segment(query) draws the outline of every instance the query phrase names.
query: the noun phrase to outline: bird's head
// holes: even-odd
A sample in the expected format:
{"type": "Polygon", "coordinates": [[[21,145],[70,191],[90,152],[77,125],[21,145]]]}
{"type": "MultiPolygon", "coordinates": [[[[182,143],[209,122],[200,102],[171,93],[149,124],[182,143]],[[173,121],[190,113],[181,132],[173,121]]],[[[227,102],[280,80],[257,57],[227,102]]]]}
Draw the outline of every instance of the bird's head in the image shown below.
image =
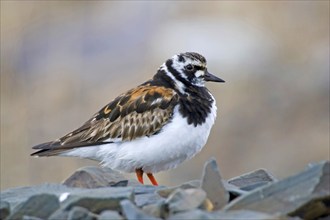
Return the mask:
{"type": "Polygon", "coordinates": [[[175,55],[171,58],[166,61],[161,67],[165,72],[179,87],[183,88],[191,85],[193,86],[204,87],[205,82],[209,81],[218,82],[226,82],[218,77],[208,72],[206,59],[201,55],[197,53],[193,52],[185,52],[187,53],[182,53],[175,55]]]}

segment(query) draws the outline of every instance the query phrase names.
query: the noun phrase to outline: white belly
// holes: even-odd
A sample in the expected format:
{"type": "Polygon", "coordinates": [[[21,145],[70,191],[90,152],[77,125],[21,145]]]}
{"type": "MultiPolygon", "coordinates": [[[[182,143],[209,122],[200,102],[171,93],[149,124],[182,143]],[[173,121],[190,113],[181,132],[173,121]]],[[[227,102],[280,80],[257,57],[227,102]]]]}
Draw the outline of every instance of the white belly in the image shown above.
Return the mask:
{"type": "Polygon", "coordinates": [[[139,138],[129,142],[121,142],[83,148],[64,153],[65,156],[73,156],[84,157],[99,160],[103,166],[126,172],[133,172],[138,168],[142,168],[146,172],[156,173],[160,171],[174,168],[185,160],[190,158],[200,151],[207,141],[211,128],[214,123],[216,116],[216,111],[215,100],[213,103],[211,112],[204,123],[196,127],[192,124],[188,126],[187,119],[182,117],[178,111],[178,107],[175,107],[172,121],[166,125],[164,127],[161,132],[150,137],[139,138]]]}

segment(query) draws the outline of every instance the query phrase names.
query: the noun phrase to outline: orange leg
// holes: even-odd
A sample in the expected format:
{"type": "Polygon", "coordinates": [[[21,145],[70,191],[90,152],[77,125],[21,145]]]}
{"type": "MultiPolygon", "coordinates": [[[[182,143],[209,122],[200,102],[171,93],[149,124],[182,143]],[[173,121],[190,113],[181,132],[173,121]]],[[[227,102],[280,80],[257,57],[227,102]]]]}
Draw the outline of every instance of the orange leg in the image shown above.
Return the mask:
{"type": "Polygon", "coordinates": [[[147,175],[149,179],[153,185],[158,186],[158,184],[155,178],[152,173],[147,173],[147,175]]]}
{"type": "Polygon", "coordinates": [[[135,170],[137,177],[138,181],[142,184],[144,184],[143,177],[143,171],[140,167],[140,169],[136,169],[136,172],[135,170]]]}

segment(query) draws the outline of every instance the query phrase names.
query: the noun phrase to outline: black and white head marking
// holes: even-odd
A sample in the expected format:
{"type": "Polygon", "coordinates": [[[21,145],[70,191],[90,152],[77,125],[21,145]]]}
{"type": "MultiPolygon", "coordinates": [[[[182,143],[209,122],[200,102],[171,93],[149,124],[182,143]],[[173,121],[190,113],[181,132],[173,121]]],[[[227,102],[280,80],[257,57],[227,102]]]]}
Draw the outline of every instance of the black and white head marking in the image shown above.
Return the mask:
{"type": "Polygon", "coordinates": [[[207,63],[205,58],[201,55],[197,53],[191,52],[185,52],[187,53],[182,53],[175,55],[164,63],[162,65],[158,71],[158,75],[157,73],[156,76],[165,78],[169,78],[165,81],[169,80],[171,85],[181,94],[186,95],[188,89],[192,87],[205,88],[205,82],[209,81],[218,82],[223,82],[225,81],[215,76],[208,72],[206,65],[207,63]]]}
{"type": "Polygon", "coordinates": [[[170,59],[165,62],[160,68],[165,71],[167,75],[175,82],[176,86],[180,92],[180,93],[185,94],[185,88],[192,86],[204,87],[205,83],[204,77],[207,71],[206,64],[206,60],[201,54],[190,52],[182,53],[175,55],[170,59]]]}
{"type": "Polygon", "coordinates": [[[178,74],[172,74],[172,71],[169,71],[167,66],[167,62],[161,65],[163,66],[160,67],[160,71],[164,71],[167,76],[173,81],[175,86],[181,94],[185,94],[186,93],[185,90],[186,86],[178,79],[177,79],[176,75],[178,74]]]}

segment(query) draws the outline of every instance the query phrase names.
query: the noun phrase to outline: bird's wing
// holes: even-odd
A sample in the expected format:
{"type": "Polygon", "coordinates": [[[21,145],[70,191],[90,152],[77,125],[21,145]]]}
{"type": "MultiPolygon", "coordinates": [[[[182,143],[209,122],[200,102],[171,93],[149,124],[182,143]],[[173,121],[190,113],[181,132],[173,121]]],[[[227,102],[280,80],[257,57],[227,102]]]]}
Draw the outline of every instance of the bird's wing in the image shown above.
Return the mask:
{"type": "Polygon", "coordinates": [[[99,145],[107,143],[125,141],[130,141],[140,137],[151,136],[159,132],[162,128],[170,119],[173,113],[174,106],[178,103],[178,94],[173,90],[165,87],[153,86],[146,84],[131,90],[121,95],[104,107],[89,120],[79,128],[62,137],[55,141],[41,144],[33,147],[33,149],[41,149],[31,155],[48,156],[55,155],[63,151],[79,147],[92,146],[99,145]]]}

